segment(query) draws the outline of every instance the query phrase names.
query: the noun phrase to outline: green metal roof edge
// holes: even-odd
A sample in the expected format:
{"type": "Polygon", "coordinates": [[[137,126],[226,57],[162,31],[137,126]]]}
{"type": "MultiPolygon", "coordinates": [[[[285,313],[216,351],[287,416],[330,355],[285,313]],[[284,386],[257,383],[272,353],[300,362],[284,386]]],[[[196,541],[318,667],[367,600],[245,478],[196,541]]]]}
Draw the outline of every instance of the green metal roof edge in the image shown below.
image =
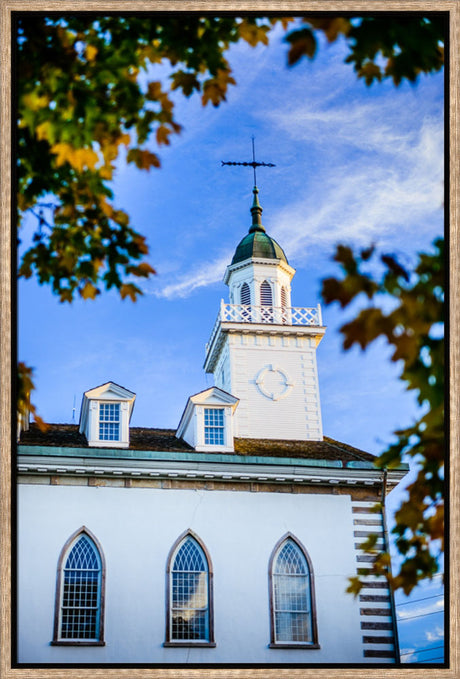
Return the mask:
{"type": "MultiPolygon", "coordinates": [[[[269,464],[283,466],[325,467],[344,468],[344,464],[339,460],[331,460],[261,456],[252,456],[235,453],[231,454],[217,453],[202,453],[194,451],[187,452],[179,451],[155,451],[124,449],[63,447],[53,446],[40,446],[18,445],[18,456],[27,455],[65,457],[82,457],[99,459],[148,460],[166,460],[200,462],[219,462],[239,464],[269,464]]],[[[374,469],[372,462],[360,462],[361,468],[368,469],[374,469]]]]}
{"type": "MultiPolygon", "coordinates": [[[[235,453],[230,454],[220,453],[202,453],[194,451],[157,451],[126,449],[93,448],[18,445],[18,455],[40,455],[54,457],[71,457],[103,459],[144,460],[169,460],[189,462],[218,462],[238,464],[265,464],[283,466],[328,467],[336,468],[367,469],[377,470],[372,461],[349,461],[345,463],[339,460],[329,460],[306,458],[259,456],[252,456],[235,453]]],[[[409,471],[409,464],[402,464],[393,471],[409,471]]]]}

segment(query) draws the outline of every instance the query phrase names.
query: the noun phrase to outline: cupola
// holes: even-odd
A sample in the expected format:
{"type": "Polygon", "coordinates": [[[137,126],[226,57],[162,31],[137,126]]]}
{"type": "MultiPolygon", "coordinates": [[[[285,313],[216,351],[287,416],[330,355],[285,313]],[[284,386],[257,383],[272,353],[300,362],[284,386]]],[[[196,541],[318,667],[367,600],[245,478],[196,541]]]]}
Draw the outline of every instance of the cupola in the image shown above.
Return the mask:
{"type": "Polygon", "coordinates": [[[290,307],[291,293],[291,281],[295,271],[289,264],[286,256],[282,248],[272,237],[267,234],[261,218],[263,210],[259,202],[259,189],[254,185],[253,192],[254,196],[251,208],[252,220],[248,234],[241,240],[236,249],[231,263],[227,268],[224,281],[229,287],[230,303],[252,307],[254,312],[256,308],[262,308],[262,315],[266,314],[263,309],[274,307],[285,308],[290,307]]]}

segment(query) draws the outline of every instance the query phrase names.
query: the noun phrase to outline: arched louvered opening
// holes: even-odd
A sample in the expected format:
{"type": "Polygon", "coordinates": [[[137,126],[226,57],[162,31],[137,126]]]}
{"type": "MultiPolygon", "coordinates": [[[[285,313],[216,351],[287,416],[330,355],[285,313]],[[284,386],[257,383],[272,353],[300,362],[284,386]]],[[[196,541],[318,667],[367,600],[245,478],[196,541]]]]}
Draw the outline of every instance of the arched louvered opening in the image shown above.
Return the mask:
{"type": "Polygon", "coordinates": [[[273,308],[272,289],[270,284],[268,281],[264,281],[260,287],[261,317],[262,322],[273,322],[273,308]]]}
{"type": "Polygon", "coordinates": [[[240,295],[241,305],[245,307],[242,311],[242,317],[244,321],[251,321],[251,311],[250,307],[251,303],[251,298],[249,285],[247,283],[243,283],[240,291],[240,295]]]}
{"type": "Polygon", "coordinates": [[[250,289],[248,284],[244,282],[241,288],[241,304],[244,305],[249,305],[251,304],[250,293],[250,289]]]}
{"type": "Polygon", "coordinates": [[[270,284],[265,280],[261,285],[260,291],[261,301],[261,306],[272,306],[272,290],[270,284]]]}
{"type": "Polygon", "coordinates": [[[316,619],[314,597],[313,574],[311,564],[306,551],[293,536],[289,535],[280,541],[275,548],[271,558],[270,567],[271,627],[271,645],[276,646],[288,645],[293,646],[300,645],[317,647],[316,619]]]}
{"type": "Polygon", "coordinates": [[[62,550],[58,566],[54,636],[53,643],[62,644],[103,644],[103,595],[105,568],[102,552],[95,538],[83,527],[70,538],[62,550]]]}
{"type": "Polygon", "coordinates": [[[190,530],[178,542],[171,552],[168,562],[168,597],[166,642],[175,645],[190,645],[203,644],[208,645],[213,643],[212,606],[212,571],[209,557],[202,543],[190,530]]]}

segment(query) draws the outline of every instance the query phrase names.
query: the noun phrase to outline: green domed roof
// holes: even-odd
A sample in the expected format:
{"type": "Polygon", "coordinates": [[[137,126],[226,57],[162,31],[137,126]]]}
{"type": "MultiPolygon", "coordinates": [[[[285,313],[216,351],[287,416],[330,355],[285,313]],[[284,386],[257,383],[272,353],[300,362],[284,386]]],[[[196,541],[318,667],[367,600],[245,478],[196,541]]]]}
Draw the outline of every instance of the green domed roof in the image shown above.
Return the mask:
{"type": "Polygon", "coordinates": [[[256,258],[275,259],[280,259],[287,263],[287,259],[285,254],[280,245],[263,231],[258,230],[246,235],[241,241],[237,247],[231,263],[232,265],[252,257],[256,258]]]}
{"type": "Polygon", "coordinates": [[[254,195],[254,199],[251,211],[253,218],[252,224],[247,235],[241,241],[237,247],[231,263],[232,265],[250,258],[279,259],[287,263],[287,258],[282,248],[274,239],[267,235],[261,221],[262,208],[259,203],[258,198],[258,190],[255,186],[253,190],[254,195]]]}

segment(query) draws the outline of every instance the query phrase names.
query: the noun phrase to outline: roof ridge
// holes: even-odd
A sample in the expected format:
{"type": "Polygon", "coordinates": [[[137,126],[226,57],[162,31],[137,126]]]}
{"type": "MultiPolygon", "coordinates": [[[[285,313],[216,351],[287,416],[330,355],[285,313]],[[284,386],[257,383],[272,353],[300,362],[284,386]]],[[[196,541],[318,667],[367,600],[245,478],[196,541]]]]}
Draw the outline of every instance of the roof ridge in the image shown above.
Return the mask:
{"type": "MultiPolygon", "coordinates": [[[[346,452],[351,455],[352,455],[358,459],[363,459],[358,453],[352,451],[357,451],[363,455],[372,455],[372,457],[376,457],[368,452],[354,447],[349,444],[346,444],[326,436],[323,436],[324,441],[333,447],[341,451],[346,452]],[[348,446],[346,448],[341,446],[348,446]]],[[[362,461],[367,461],[366,459],[362,461]]]]}

